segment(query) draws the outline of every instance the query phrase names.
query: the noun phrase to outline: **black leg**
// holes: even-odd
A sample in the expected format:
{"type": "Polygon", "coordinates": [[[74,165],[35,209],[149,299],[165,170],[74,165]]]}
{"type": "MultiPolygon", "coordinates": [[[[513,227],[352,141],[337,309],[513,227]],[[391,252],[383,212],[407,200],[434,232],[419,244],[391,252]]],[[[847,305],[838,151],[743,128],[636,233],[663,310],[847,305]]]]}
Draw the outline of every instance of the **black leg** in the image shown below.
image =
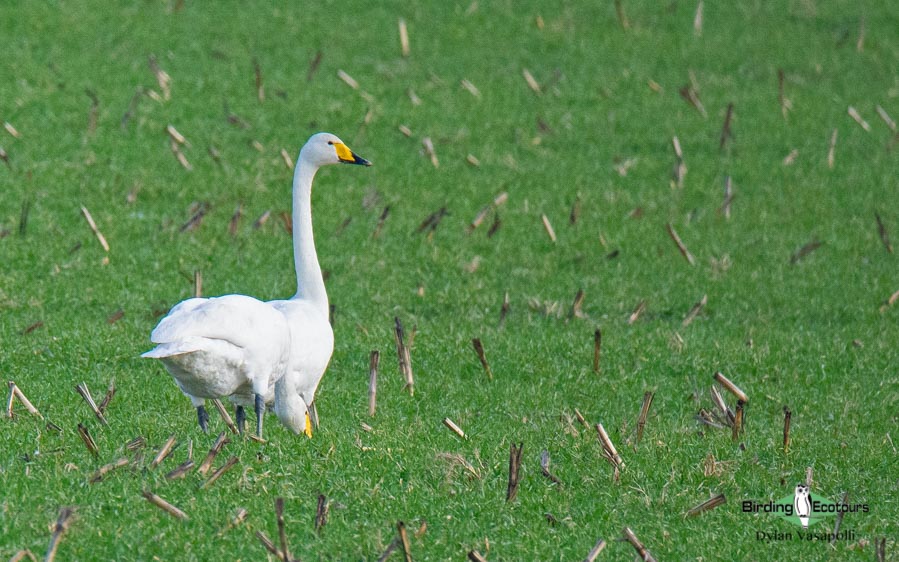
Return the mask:
{"type": "Polygon", "coordinates": [[[235,409],[236,419],[238,431],[241,435],[243,434],[245,429],[246,415],[244,407],[238,404],[235,409]]]}
{"type": "Polygon", "coordinates": [[[206,411],[204,406],[200,405],[202,406],[197,407],[197,411],[198,421],[201,428],[204,433],[208,433],[208,415],[206,411]]]}
{"type": "Polygon", "coordinates": [[[260,439],[264,438],[263,437],[262,429],[263,427],[263,415],[265,412],[265,405],[261,395],[255,394],[255,410],[257,418],[257,434],[260,439]]]}

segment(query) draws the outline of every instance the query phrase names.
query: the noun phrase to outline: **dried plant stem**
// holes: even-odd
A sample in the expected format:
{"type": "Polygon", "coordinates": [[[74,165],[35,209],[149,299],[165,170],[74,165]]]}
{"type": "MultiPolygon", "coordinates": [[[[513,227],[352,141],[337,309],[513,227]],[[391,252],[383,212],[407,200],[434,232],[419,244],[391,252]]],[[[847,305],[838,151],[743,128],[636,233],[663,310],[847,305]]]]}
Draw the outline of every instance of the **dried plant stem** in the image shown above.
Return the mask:
{"type": "Polygon", "coordinates": [[[622,4],[622,0],[614,0],[614,3],[617,17],[620,25],[625,30],[630,28],[630,24],[626,15],[622,4]]]}
{"type": "Polygon", "coordinates": [[[94,440],[89,433],[88,428],[79,422],[77,429],[78,433],[85,445],[91,453],[95,457],[99,455],[99,450],[94,440]]]}
{"type": "Polygon", "coordinates": [[[226,433],[222,432],[218,436],[216,440],[197,470],[199,474],[205,476],[210,469],[215,458],[226,444],[230,443],[230,439],[226,438],[226,433]]]}
{"type": "Polygon", "coordinates": [[[572,318],[584,318],[585,316],[581,309],[585,298],[585,294],[583,289],[579,289],[574,298],[569,315],[572,318]]]}
{"type": "Polygon", "coordinates": [[[693,306],[684,319],[681,326],[688,327],[695,319],[702,310],[707,303],[707,295],[703,295],[703,297],[693,306]]]}
{"type": "Polygon", "coordinates": [[[625,540],[631,544],[635,549],[640,557],[645,562],[655,562],[655,559],[640,541],[629,527],[625,527],[623,532],[625,540]]]}
{"type": "Polygon", "coordinates": [[[217,399],[211,399],[213,403],[220,415],[232,434],[238,434],[238,429],[233,421],[233,420],[220,400],[216,398],[217,399]]]}
{"type": "Polygon", "coordinates": [[[724,192],[722,204],[719,211],[723,214],[726,220],[729,220],[731,216],[731,206],[734,196],[733,191],[732,180],[730,176],[726,176],[724,184],[724,192]]]}
{"type": "Polygon", "coordinates": [[[740,401],[746,403],[750,402],[748,396],[738,387],[720,372],[715,372],[713,379],[720,384],[740,401]]]}
{"type": "Polygon", "coordinates": [[[255,84],[257,92],[257,98],[260,103],[263,103],[265,100],[265,91],[263,78],[262,74],[261,67],[257,59],[254,56],[252,63],[254,68],[254,72],[255,84]]]}
{"type": "Polygon", "coordinates": [[[728,426],[732,427],[734,424],[734,414],[726,404],[716,386],[711,386],[711,396],[714,404],[726,421],[728,426]]]}
{"type": "Polygon", "coordinates": [[[886,558],[886,537],[875,537],[874,540],[875,550],[875,554],[877,562],[885,562],[886,558]]]}
{"type": "Polygon", "coordinates": [[[369,385],[368,389],[369,409],[369,416],[374,417],[376,408],[377,381],[380,353],[378,350],[373,350],[370,354],[369,385]]]}
{"type": "Polygon", "coordinates": [[[398,24],[401,47],[401,52],[403,57],[409,57],[410,53],[410,49],[408,33],[407,26],[405,20],[401,18],[398,20],[398,24]]]}
{"type": "Polygon", "coordinates": [[[875,216],[878,227],[879,236],[887,252],[891,254],[893,253],[893,247],[890,241],[888,232],[885,225],[880,217],[879,213],[875,212],[875,216]]]}
{"type": "Polygon", "coordinates": [[[785,405],[783,409],[784,415],[783,442],[783,449],[785,453],[789,452],[791,422],[792,413],[788,407],[785,405]]]}
{"type": "Polygon", "coordinates": [[[443,419],[443,424],[455,433],[461,438],[465,439],[465,434],[463,430],[448,417],[443,419]]]}
{"type": "Polygon", "coordinates": [[[147,490],[146,490],[141,493],[149,502],[161,509],[170,515],[178,519],[185,520],[189,518],[186,513],[171,504],[157,495],[147,490]]]}
{"type": "Polygon", "coordinates": [[[284,500],[281,496],[275,499],[275,510],[279,534],[280,547],[280,554],[284,562],[290,562],[291,558],[288,547],[285,524],[283,514],[284,500]]]}
{"type": "MultiPolygon", "coordinates": [[[[836,515],[835,519],[833,532],[832,537],[830,542],[831,546],[835,545],[845,512],[840,510],[836,515]]],[[[847,504],[848,500],[848,492],[843,492],[840,503],[843,505],[847,504]]]]}
{"type": "Polygon", "coordinates": [[[329,503],[323,494],[319,494],[318,499],[316,512],[314,525],[317,533],[320,533],[323,526],[327,523],[329,508],[329,503]]]}
{"type": "Polygon", "coordinates": [[[670,223],[666,223],[666,229],[669,235],[676,245],[682,255],[690,265],[695,265],[695,258],[689,251],[676,232],[670,223]]]}
{"type": "Polygon", "coordinates": [[[698,91],[694,81],[694,84],[684,86],[679,91],[682,98],[701,114],[703,118],[707,118],[708,115],[706,110],[699,97],[698,91]]]}
{"type": "Polygon", "coordinates": [[[429,158],[432,164],[435,168],[439,168],[439,160],[436,153],[432,139],[429,137],[424,137],[422,140],[422,145],[424,149],[425,153],[429,158]]]}
{"type": "Polygon", "coordinates": [[[833,169],[835,162],[835,148],[837,140],[838,133],[838,129],[833,129],[831,137],[828,151],[827,156],[827,160],[828,168],[833,169]]]}
{"type": "Polygon", "coordinates": [[[99,405],[98,408],[101,413],[105,413],[110,403],[116,392],[115,378],[111,378],[109,383],[107,391],[103,399],[99,405]]]}
{"type": "Polygon", "coordinates": [[[601,423],[597,423],[595,426],[599,440],[603,448],[605,454],[610,462],[617,468],[622,466],[623,462],[609,436],[605,429],[601,423]]]}
{"type": "Polygon", "coordinates": [[[522,74],[528,86],[532,91],[538,95],[542,93],[541,87],[537,81],[531,73],[527,68],[522,68],[522,74]]]}
{"type": "Polygon", "coordinates": [[[315,74],[318,69],[323,57],[323,51],[319,50],[310,62],[309,68],[307,72],[307,81],[311,81],[315,74]]]}
{"type": "Polygon", "coordinates": [[[395,537],[387,547],[380,557],[378,558],[377,562],[385,562],[400,545],[400,537],[395,537]]]}
{"type": "Polygon", "coordinates": [[[523,442],[516,447],[514,443],[510,445],[509,476],[506,501],[513,501],[517,495],[520,475],[521,456],[523,449],[523,442]]]}
{"type": "Polygon", "coordinates": [[[547,234],[552,242],[555,243],[557,239],[555,232],[548,218],[545,214],[541,214],[541,219],[545,230],[546,230],[547,234]]]}
{"type": "Polygon", "coordinates": [[[470,550],[467,555],[468,559],[472,562],[487,562],[487,559],[477,551],[473,550],[470,550]]]}
{"type": "Polygon", "coordinates": [[[114,462],[103,466],[96,471],[90,479],[90,483],[93,484],[101,481],[105,475],[114,470],[126,466],[130,462],[128,458],[123,457],[114,462]]]}
{"type": "Polygon", "coordinates": [[[388,204],[383,210],[379,218],[372,236],[373,239],[377,239],[379,237],[387,218],[389,217],[391,207],[388,204]]]}
{"type": "Polygon", "coordinates": [[[541,469],[542,474],[547,478],[553,482],[560,485],[562,484],[561,480],[553,474],[549,470],[550,462],[549,451],[544,449],[541,453],[540,463],[541,469]]]}
{"type": "Polygon", "coordinates": [[[42,415],[26,396],[24,394],[21,389],[13,381],[9,381],[9,385],[11,389],[11,393],[15,395],[15,397],[26,409],[30,414],[38,416],[40,419],[44,419],[42,415]]]}
{"type": "Polygon", "coordinates": [[[897,130],[897,125],[895,121],[891,118],[884,108],[877,104],[876,109],[879,116],[884,122],[891,131],[896,132],[897,130]]]}
{"type": "Polygon", "coordinates": [[[93,218],[87,208],[81,205],[81,211],[90,228],[101,245],[103,247],[104,251],[108,253],[110,251],[110,247],[102,233],[99,230],[93,218]]]}
{"type": "Polygon", "coordinates": [[[731,128],[734,105],[733,103],[729,103],[727,107],[726,114],[720,137],[719,149],[723,149],[728,139],[732,138],[731,128]]]}
{"type": "Polygon", "coordinates": [[[469,225],[467,229],[468,233],[470,233],[481,225],[491,210],[494,210],[503,204],[508,200],[508,192],[501,192],[495,196],[493,202],[487,205],[481,209],[469,225]]]}
{"type": "Polygon", "coordinates": [[[866,132],[870,132],[871,128],[869,124],[864,120],[858,112],[857,109],[852,106],[848,106],[847,112],[851,118],[863,128],[866,132]]]}
{"type": "Polygon", "coordinates": [[[209,477],[207,481],[202,484],[201,489],[207,488],[213,485],[223,474],[234,466],[239,460],[237,456],[232,456],[226,461],[224,465],[218,469],[209,477]]]}
{"type": "Polygon", "coordinates": [[[240,221],[243,215],[243,206],[241,201],[236,208],[230,220],[228,229],[231,236],[236,236],[237,234],[240,221]]]}
{"type": "Polygon", "coordinates": [[[7,401],[6,412],[6,416],[9,418],[13,418],[14,416],[13,408],[16,395],[15,394],[15,390],[16,384],[12,381],[8,381],[9,393],[7,401]]]}
{"type": "Polygon", "coordinates": [[[31,551],[27,549],[23,549],[16,552],[9,560],[9,562],[22,562],[26,557],[33,562],[37,562],[37,558],[35,556],[31,551]]]}
{"type": "Polygon", "coordinates": [[[155,469],[170,453],[176,441],[176,437],[173,433],[164,444],[158,453],[154,458],[150,465],[150,469],[155,469]]]}
{"type": "Polygon", "coordinates": [[[598,556],[607,545],[606,541],[600,538],[590,551],[585,558],[584,562],[594,562],[598,556]]]}
{"type": "Polygon", "coordinates": [[[646,307],[646,300],[641,300],[635,307],[628,319],[628,325],[634,324],[639,318],[644,311],[646,307]]]}
{"type": "Polygon", "coordinates": [[[358,82],[354,79],[347,73],[340,68],[337,72],[338,78],[354,90],[358,90],[359,86],[358,82]]]}
{"type": "Polygon", "coordinates": [[[177,467],[166,474],[165,479],[172,480],[182,478],[193,468],[195,464],[193,460],[188,460],[183,463],[177,467]]]}
{"type": "Polygon", "coordinates": [[[504,294],[504,296],[501,307],[499,324],[501,328],[504,324],[504,323],[510,309],[509,294],[507,290],[504,294]]]}
{"type": "Polygon", "coordinates": [[[672,172],[672,188],[683,188],[684,184],[684,179],[687,172],[687,168],[679,140],[677,136],[672,137],[672,144],[675,155],[675,163],[672,172]]]}
{"type": "Polygon", "coordinates": [[[741,400],[738,400],[734,418],[734,424],[732,430],[732,437],[733,441],[739,440],[739,436],[743,431],[743,426],[744,410],[745,402],[741,400]]]}
{"type": "Polygon", "coordinates": [[[54,526],[53,531],[45,558],[45,562],[53,562],[60,542],[64,534],[68,529],[70,521],[74,513],[74,508],[70,507],[61,508],[56,522],[54,526]]]}
{"type": "Polygon", "coordinates": [[[217,535],[219,537],[223,536],[225,532],[241,524],[246,518],[248,514],[247,510],[241,507],[237,509],[234,517],[229,521],[227,525],[218,532],[217,535]]]}
{"type": "Polygon", "coordinates": [[[589,430],[591,428],[590,427],[582,413],[576,408],[574,410],[575,416],[579,422],[584,428],[589,430]]]}
{"type": "Polygon", "coordinates": [[[578,221],[581,211],[581,198],[580,194],[577,194],[570,210],[569,217],[569,223],[574,226],[578,221]]]}
{"type": "Polygon", "coordinates": [[[487,361],[482,343],[479,338],[473,338],[472,343],[477,355],[480,362],[489,380],[493,381],[493,374],[488,362],[487,361]]]}
{"type": "Polygon", "coordinates": [[[83,381],[81,384],[75,386],[76,391],[81,395],[99,421],[105,426],[109,425],[107,421],[93,399],[86,385],[83,381]]]}
{"type": "Polygon", "coordinates": [[[802,247],[790,256],[790,264],[794,265],[813,252],[822,246],[822,242],[816,239],[802,246],[802,247]]]}
{"type": "Polygon", "coordinates": [[[397,527],[399,535],[400,543],[402,546],[405,559],[405,562],[412,562],[410,546],[408,535],[403,521],[397,521],[397,527]]]}
{"type": "Polygon", "coordinates": [[[405,389],[408,389],[410,396],[414,394],[414,378],[411,363],[411,357],[409,349],[405,343],[404,330],[401,322],[399,318],[395,316],[395,337],[399,366],[405,381],[405,389]]]}
{"type": "Polygon", "coordinates": [[[653,399],[654,393],[649,391],[644,393],[644,396],[637,424],[636,440],[638,444],[642,439],[643,434],[646,421],[653,399]]]}
{"type": "Polygon", "coordinates": [[[785,96],[784,86],[785,80],[785,75],[783,69],[778,69],[778,99],[781,109],[783,118],[786,119],[791,105],[785,96]]]}
{"type": "Polygon", "coordinates": [[[694,35],[698,37],[702,35],[703,25],[703,2],[704,1],[700,0],[697,6],[693,21],[694,35]]]}
{"type": "Polygon", "coordinates": [[[267,551],[273,555],[280,559],[283,558],[281,552],[270,538],[262,531],[256,531],[255,535],[260,541],[267,551]]]}
{"type": "Polygon", "coordinates": [[[703,502],[687,511],[685,515],[687,517],[692,517],[715,508],[726,503],[726,499],[724,493],[720,493],[715,496],[703,502]]]}

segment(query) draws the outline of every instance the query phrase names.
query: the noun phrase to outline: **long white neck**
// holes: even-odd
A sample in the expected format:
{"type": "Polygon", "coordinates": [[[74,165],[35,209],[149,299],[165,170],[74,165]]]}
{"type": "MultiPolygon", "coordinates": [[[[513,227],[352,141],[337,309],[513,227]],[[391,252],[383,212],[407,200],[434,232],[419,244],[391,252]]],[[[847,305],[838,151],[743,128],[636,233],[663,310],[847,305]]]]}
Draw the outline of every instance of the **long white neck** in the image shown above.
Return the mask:
{"type": "Polygon", "coordinates": [[[309,302],[319,309],[326,318],[329,313],[329,303],[315,247],[313,233],[311,202],[312,181],[319,167],[305,161],[301,150],[295,169],[293,184],[293,210],[292,223],[294,254],[297,279],[297,292],[293,299],[300,299],[309,302]]]}

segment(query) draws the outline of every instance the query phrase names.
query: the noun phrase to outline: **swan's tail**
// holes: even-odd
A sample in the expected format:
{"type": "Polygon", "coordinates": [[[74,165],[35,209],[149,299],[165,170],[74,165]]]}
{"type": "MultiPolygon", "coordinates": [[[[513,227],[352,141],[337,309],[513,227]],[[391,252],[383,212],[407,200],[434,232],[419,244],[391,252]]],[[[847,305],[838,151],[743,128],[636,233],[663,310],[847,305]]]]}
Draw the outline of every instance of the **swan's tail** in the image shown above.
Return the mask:
{"type": "Polygon", "coordinates": [[[142,354],[141,357],[146,358],[154,358],[159,359],[190,353],[198,350],[197,346],[184,342],[171,342],[161,344],[153,349],[142,354]]]}

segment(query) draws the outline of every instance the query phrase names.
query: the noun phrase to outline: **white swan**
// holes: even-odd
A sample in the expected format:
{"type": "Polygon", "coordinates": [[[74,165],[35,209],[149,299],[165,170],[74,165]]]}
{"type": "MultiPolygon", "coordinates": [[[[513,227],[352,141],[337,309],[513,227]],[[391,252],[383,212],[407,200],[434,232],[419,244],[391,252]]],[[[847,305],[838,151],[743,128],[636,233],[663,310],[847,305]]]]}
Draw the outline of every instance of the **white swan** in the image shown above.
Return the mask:
{"type": "Polygon", "coordinates": [[[311,426],[308,411],[314,400],[315,392],[331,358],[334,340],[329,318],[329,303],[314,243],[311,206],[311,193],[314,176],[321,166],[342,163],[370,166],[370,162],[356,155],[336,136],[326,133],[319,133],[311,137],[301,150],[296,164],[293,183],[293,238],[295,263],[297,278],[297,293],[289,300],[269,301],[271,305],[283,314],[290,329],[289,362],[285,375],[275,384],[275,412],[283,424],[297,433],[304,432],[311,437],[311,426]]]}
{"type": "Polygon", "coordinates": [[[238,424],[242,431],[245,416],[243,406],[254,404],[257,418],[257,434],[262,437],[262,418],[266,403],[274,400],[276,413],[282,423],[296,433],[304,432],[311,437],[308,408],[333,351],[333,335],[328,318],[328,300],[313,241],[311,209],[311,186],[315,174],[322,165],[341,163],[371,165],[356,155],[333,134],[319,133],[311,137],[300,151],[293,180],[293,239],[298,288],[296,295],[290,299],[266,303],[244,295],[189,299],[176,305],[151,333],[151,340],[157,347],[141,356],[160,359],[196,408],[201,428],[206,432],[208,417],[203,404],[206,398],[229,397],[237,406],[238,424]]]}

